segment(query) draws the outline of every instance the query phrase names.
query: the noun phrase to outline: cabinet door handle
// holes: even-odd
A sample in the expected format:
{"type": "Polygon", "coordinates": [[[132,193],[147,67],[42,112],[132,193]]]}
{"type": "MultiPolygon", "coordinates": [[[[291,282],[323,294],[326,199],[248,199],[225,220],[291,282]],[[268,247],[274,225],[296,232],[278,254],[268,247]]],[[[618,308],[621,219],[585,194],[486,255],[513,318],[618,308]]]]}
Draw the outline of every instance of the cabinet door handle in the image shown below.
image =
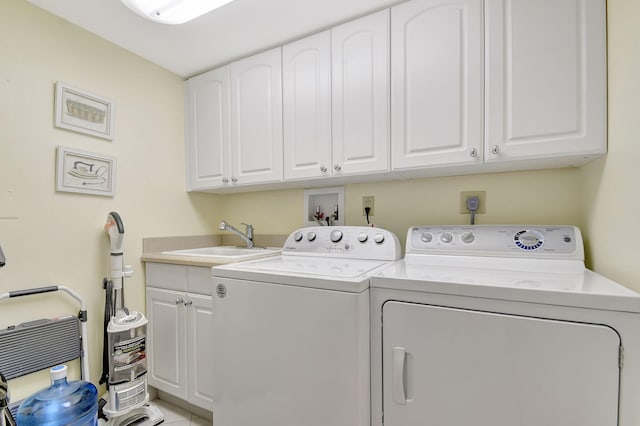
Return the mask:
{"type": "Polygon", "coordinates": [[[184,303],[184,299],[180,298],[177,298],[175,302],[175,304],[182,304],[184,303]]]}
{"type": "Polygon", "coordinates": [[[470,156],[474,158],[477,157],[478,153],[476,148],[472,148],[470,151],[470,156]]]}
{"type": "Polygon", "coordinates": [[[190,300],[188,300],[184,302],[184,305],[188,307],[192,305],[194,303],[190,300]]]}
{"type": "Polygon", "coordinates": [[[321,165],[320,167],[320,171],[323,173],[327,172],[327,167],[325,165],[321,165]]]}
{"type": "Polygon", "coordinates": [[[238,181],[238,180],[234,175],[233,177],[232,175],[231,180],[233,183],[237,183],[238,181]]]}
{"type": "Polygon", "coordinates": [[[223,177],[222,180],[222,182],[226,184],[227,182],[228,184],[229,180],[227,177],[223,177]]]}
{"type": "Polygon", "coordinates": [[[337,171],[341,171],[341,166],[339,164],[335,164],[334,167],[335,170],[337,171]]]}
{"type": "Polygon", "coordinates": [[[392,353],[392,397],[394,402],[401,405],[406,405],[406,399],[404,379],[405,373],[405,348],[399,347],[394,347],[392,353]]]}
{"type": "Polygon", "coordinates": [[[492,154],[497,155],[499,152],[499,146],[497,145],[493,145],[491,150],[492,154]]]}

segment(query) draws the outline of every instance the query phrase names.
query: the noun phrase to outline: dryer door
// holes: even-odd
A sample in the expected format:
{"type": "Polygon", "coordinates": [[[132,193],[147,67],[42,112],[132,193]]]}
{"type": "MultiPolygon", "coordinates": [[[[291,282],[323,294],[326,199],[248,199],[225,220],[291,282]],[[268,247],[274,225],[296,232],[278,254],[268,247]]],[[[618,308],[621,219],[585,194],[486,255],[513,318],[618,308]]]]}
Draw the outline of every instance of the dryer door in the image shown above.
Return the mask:
{"type": "Polygon", "coordinates": [[[618,416],[619,356],[620,336],[612,329],[605,326],[491,313],[400,302],[387,302],[383,308],[383,384],[384,425],[389,426],[509,426],[595,426],[616,425],[618,416]]]}

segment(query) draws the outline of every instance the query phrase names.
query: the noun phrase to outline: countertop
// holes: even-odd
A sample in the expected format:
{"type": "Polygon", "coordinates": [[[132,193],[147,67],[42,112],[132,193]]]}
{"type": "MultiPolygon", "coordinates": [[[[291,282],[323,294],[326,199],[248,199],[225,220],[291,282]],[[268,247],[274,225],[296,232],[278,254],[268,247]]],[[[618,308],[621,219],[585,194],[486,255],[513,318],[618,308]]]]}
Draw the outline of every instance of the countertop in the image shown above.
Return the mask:
{"type": "MultiPolygon", "coordinates": [[[[141,257],[141,261],[148,262],[210,267],[217,265],[239,262],[237,259],[214,259],[204,256],[187,256],[164,254],[162,253],[166,251],[203,247],[222,246],[242,246],[242,240],[234,235],[219,235],[143,238],[143,253],[141,257]]],[[[256,235],[254,244],[258,247],[281,248],[284,244],[287,237],[286,235],[256,235]]],[[[273,253],[265,253],[264,255],[256,254],[251,260],[266,257],[273,256],[273,253]]]]}

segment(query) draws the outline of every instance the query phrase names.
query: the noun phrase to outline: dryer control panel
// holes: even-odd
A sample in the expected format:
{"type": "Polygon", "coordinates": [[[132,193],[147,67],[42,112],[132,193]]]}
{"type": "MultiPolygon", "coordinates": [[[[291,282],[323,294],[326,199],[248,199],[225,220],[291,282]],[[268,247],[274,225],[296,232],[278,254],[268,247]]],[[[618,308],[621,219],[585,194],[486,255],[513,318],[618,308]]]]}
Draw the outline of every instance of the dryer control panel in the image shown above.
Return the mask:
{"type": "Polygon", "coordinates": [[[396,235],[385,229],[362,226],[333,226],[327,227],[317,226],[298,229],[289,235],[283,248],[282,255],[290,255],[333,256],[354,259],[389,260],[398,260],[401,256],[401,248],[400,243],[396,235]]]}
{"type": "Polygon", "coordinates": [[[410,228],[407,235],[406,254],[436,254],[530,258],[548,258],[584,260],[583,243],[580,230],[573,226],[510,225],[457,225],[452,226],[418,226],[410,228]]]}

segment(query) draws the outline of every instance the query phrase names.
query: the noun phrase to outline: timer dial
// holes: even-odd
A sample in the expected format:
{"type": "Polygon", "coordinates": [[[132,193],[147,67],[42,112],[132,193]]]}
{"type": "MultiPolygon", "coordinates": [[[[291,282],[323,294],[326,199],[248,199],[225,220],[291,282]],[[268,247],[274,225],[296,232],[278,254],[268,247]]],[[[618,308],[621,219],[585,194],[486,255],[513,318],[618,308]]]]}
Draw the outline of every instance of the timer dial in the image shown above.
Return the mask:
{"type": "Polygon", "coordinates": [[[515,245],[521,249],[529,251],[538,249],[543,245],[544,241],[544,237],[540,232],[533,230],[522,230],[515,233],[513,238],[515,245]]]}

